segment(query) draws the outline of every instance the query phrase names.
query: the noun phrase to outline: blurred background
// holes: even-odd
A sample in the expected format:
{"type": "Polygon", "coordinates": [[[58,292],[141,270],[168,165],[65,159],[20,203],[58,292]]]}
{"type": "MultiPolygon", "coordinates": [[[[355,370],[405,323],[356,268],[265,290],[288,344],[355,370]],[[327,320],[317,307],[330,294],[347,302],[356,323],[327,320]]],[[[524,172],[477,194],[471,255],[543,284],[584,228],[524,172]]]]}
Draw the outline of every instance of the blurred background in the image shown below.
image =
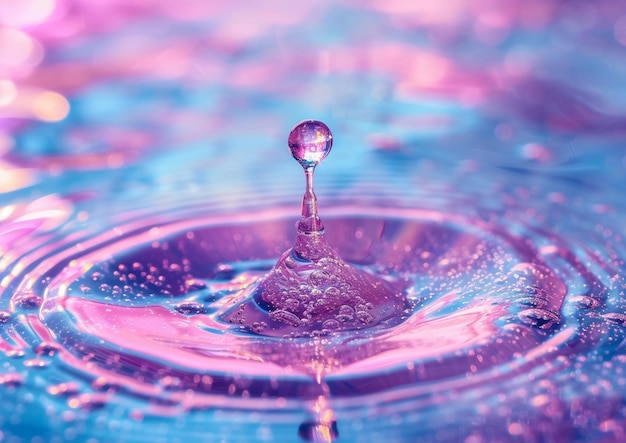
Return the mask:
{"type": "Polygon", "coordinates": [[[326,181],[336,189],[361,180],[364,174],[402,176],[416,180],[429,176],[432,187],[463,170],[481,174],[477,188],[490,189],[502,169],[524,175],[527,186],[537,177],[562,176],[589,184],[618,180],[624,174],[624,131],[625,95],[626,7],[616,1],[533,1],[447,0],[430,5],[401,1],[246,2],[188,1],[180,5],[165,1],[4,0],[0,6],[0,99],[2,171],[0,186],[5,203],[79,193],[109,200],[124,194],[187,191],[195,186],[218,188],[236,202],[261,176],[273,176],[276,170],[286,173],[279,183],[268,179],[269,193],[300,184],[299,173],[283,150],[289,129],[304,117],[324,120],[335,133],[336,150],[325,166],[326,181]]]}

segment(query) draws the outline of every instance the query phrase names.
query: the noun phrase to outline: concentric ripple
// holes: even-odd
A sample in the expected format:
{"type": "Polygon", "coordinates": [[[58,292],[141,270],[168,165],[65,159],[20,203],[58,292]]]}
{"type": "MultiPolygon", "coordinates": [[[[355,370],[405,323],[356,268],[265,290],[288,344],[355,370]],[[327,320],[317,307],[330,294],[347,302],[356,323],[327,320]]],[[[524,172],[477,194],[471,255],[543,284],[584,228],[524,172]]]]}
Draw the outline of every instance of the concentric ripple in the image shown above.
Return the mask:
{"type": "MultiPolygon", "coordinates": [[[[191,411],[217,407],[235,410],[312,412],[321,397],[339,415],[359,407],[364,401],[397,406],[427,396],[444,396],[456,391],[493,389],[521,374],[541,370],[573,351],[596,345],[608,332],[588,327],[591,319],[603,320],[604,328],[624,327],[624,315],[606,310],[608,290],[597,274],[598,261],[589,266],[554,233],[543,233],[521,224],[504,228],[486,220],[430,210],[339,206],[326,211],[325,223],[329,242],[345,260],[367,272],[404,286],[412,308],[405,311],[400,324],[385,330],[367,330],[268,337],[246,327],[220,320],[220,315],[238,302],[243,293],[272,267],[278,255],[290,246],[294,233],[293,208],[221,217],[200,217],[143,226],[118,226],[118,234],[103,233],[86,244],[62,249],[49,256],[36,270],[45,277],[28,289],[20,288],[11,299],[10,309],[2,313],[3,350],[9,355],[29,354],[23,364],[31,368],[57,367],[58,383],[48,387],[48,393],[64,398],[70,408],[93,409],[108,404],[123,404],[134,398],[143,414],[169,415],[182,410],[191,411]]],[[[21,380],[7,377],[1,384],[17,384],[21,380]]]]}

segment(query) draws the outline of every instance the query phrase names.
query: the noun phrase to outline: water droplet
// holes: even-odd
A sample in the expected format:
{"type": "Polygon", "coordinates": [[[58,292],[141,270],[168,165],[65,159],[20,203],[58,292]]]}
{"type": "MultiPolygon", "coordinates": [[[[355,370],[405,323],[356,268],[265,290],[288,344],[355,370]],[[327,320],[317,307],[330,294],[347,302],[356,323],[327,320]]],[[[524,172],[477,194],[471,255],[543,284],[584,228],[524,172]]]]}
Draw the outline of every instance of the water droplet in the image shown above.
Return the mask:
{"type": "Polygon", "coordinates": [[[324,123],[313,120],[306,120],[301,122],[294,127],[289,135],[288,144],[292,156],[305,168],[309,168],[314,167],[322,161],[331,151],[333,138],[331,131],[324,123]]]}
{"type": "Polygon", "coordinates": [[[327,242],[323,224],[318,214],[317,200],[313,187],[313,175],[315,166],[328,155],[332,146],[332,136],[327,126],[320,122],[308,120],[296,125],[289,137],[289,147],[293,156],[304,168],[306,183],[302,206],[302,214],[297,226],[297,235],[293,246],[280,257],[270,272],[256,283],[249,292],[253,295],[221,316],[231,324],[243,324],[256,333],[297,336],[309,336],[314,332],[359,329],[383,324],[387,327],[407,319],[401,314],[409,307],[401,290],[382,278],[356,268],[343,261],[327,242]],[[372,306],[369,312],[363,312],[358,306],[372,306]],[[301,331],[285,331],[285,327],[301,328],[301,331]],[[270,327],[258,328],[262,322],[270,327]]]}

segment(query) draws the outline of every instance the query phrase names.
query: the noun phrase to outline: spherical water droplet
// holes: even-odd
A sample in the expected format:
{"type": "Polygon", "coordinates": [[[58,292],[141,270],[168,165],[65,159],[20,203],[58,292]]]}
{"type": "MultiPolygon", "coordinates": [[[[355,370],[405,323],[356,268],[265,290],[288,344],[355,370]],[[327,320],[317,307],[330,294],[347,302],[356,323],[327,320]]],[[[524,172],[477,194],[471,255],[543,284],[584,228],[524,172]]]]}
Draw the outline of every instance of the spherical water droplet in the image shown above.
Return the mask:
{"type": "Polygon", "coordinates": [[[330,153],[332,146],[332,134],[330,130],[324,123],[313,120],[305,120],[296,125],[292,130],[288,139],[288,146],[293,157],[305,168],[314,167],[318,164],[330,153]]]}

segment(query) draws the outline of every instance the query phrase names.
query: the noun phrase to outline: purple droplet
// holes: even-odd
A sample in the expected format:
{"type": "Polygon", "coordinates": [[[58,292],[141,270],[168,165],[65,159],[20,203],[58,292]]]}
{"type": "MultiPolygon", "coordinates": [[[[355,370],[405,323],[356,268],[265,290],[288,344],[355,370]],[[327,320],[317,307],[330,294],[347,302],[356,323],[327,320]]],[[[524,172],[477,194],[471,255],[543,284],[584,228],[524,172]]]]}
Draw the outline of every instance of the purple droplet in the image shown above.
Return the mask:
{"type": "Polygon", "coordinates": [[[330,130],[324,123],[313,120],[305,120],[296,125],[290,133],[288,140],[288,146],[293,157],[305,168],[314,167],[318,165],[331,151],[333,138],[330,130]]]}

